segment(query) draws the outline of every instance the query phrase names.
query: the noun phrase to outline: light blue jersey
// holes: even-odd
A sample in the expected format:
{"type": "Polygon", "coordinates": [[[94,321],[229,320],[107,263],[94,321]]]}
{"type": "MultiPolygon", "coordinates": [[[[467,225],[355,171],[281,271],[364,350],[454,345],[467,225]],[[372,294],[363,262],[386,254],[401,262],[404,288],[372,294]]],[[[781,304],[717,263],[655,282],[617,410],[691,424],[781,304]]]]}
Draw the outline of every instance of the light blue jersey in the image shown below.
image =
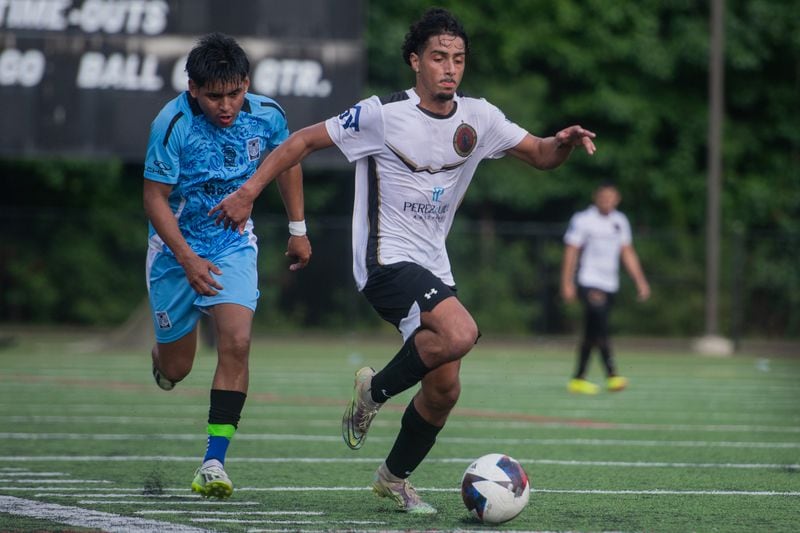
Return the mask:
{"type": "MultiPolygon", "coordinates": [[[[215,218],[208,215],[209,210],[242,185],[255,171],[262,158],[286,139],[289,135],[285,114],[274,100],[263,96],[246,93],[244,104],[234,123],[229,128],[219,128],[207,119],[195,100],[186,91],[166,104],[152,123],[145,162],[144,178],[173,185],[169,200],[170,206],[178,221],[179,229],[190,247],[199,255],[206,258],[216,255],[226,248],[240,246],[243,240],[256,241],[252,235],[252,221],[248,221],[244,236],[215,224],[215,218]]],[[[151,245],[171,253],[158,236],[150,223],[149,234],[151,245]]]]}
{"type": "Polygon", "coordinates": [[[255,171],[263,157],[287,138],[289,134],[284,113],[274,101],[266,97],[246,94],[244,104],[231,127],[220,128],[208,121],[196,101],[186,92],[167,103],[152,123],[144,170],[145,179],[173,185],[168,201],[183,236],[194,252],[219,267],[223,274],[211,274],[222,287],[215,296],[201,296],[192,288],[181,265],[150,223],[146,276],[156,340],[160,343],[174,342],[191,332],[205,309],[218,304],[234,303],[255,311],[258,296],[257,249],[252,220],[248,220],[244,234],[215,224],[215,217],[208,215],[209,210],[242,185],[255,171]]]}

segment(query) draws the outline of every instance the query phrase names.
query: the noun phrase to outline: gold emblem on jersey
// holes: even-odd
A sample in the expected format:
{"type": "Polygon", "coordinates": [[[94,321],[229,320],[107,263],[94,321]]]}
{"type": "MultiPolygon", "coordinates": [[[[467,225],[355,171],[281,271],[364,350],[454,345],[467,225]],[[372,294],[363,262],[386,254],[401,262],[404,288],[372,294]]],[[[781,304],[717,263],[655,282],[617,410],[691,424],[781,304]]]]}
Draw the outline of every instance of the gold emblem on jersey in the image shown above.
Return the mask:
{"type": "Polygon", "coordinates": [[[467,157],[474,149],[477,143],[477,134],[474,128],[468,124],[462,123],[457,128],[453,140],[453,146],[457,154],[462,157],[467,157]]]}

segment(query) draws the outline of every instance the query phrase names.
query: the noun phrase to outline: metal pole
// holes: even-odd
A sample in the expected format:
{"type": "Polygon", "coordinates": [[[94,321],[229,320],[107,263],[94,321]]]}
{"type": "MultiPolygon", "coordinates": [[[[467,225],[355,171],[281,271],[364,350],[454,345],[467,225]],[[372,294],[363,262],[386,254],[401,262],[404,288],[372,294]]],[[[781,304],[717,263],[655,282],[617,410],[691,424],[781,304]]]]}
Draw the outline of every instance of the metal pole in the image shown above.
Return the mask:
{"type": "Polygon", "coordinates": [[[707,335],[717,335],[719,331],[718,314],[720,248],[720,206],[721,160],[721,144],[723,113],[724,63],[724,0],[711,0],[709,83],[709,106],[707,198],[706,275],[705,323],[707,335]]]}

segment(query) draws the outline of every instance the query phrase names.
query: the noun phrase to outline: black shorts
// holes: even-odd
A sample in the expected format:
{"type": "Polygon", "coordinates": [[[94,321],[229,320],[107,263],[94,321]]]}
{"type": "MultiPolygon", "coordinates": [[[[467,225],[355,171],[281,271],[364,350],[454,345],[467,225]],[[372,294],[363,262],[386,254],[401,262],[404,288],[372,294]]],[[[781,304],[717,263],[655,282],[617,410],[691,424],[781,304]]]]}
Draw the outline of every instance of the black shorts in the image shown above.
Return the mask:
{"type": "Polygon", "coordinates": [[[451,296],[456,296],[456,288],[446,285],[443,281],[428,270],[418,264],[409,262],[401,262],[388,265],[377,266],[370,269],[367,282],[362,292],[373,307],[383,319],[393,324],[403,335],[406,340],[420,325],[420,314],[434,309],[438,303],[451,296]]]}

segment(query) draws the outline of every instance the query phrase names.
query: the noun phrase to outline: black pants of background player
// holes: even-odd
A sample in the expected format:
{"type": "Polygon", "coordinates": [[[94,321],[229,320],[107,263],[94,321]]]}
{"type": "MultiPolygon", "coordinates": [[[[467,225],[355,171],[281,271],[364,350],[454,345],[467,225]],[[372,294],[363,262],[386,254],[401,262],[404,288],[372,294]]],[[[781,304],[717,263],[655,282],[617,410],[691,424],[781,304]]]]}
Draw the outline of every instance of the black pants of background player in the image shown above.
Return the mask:
{"type": "Polygon", "coordinates": [[[607,377],[612,377],[616,375],[616,368],[610,344],[609,331],[609,317],[615,295],[596,288],[578,286],[578,295],[584,309],[584,332],[578,351],[578,359],[574,378],[584,379],[587,371],[592,350],[596,347],[600,352],[607,377]]]}

